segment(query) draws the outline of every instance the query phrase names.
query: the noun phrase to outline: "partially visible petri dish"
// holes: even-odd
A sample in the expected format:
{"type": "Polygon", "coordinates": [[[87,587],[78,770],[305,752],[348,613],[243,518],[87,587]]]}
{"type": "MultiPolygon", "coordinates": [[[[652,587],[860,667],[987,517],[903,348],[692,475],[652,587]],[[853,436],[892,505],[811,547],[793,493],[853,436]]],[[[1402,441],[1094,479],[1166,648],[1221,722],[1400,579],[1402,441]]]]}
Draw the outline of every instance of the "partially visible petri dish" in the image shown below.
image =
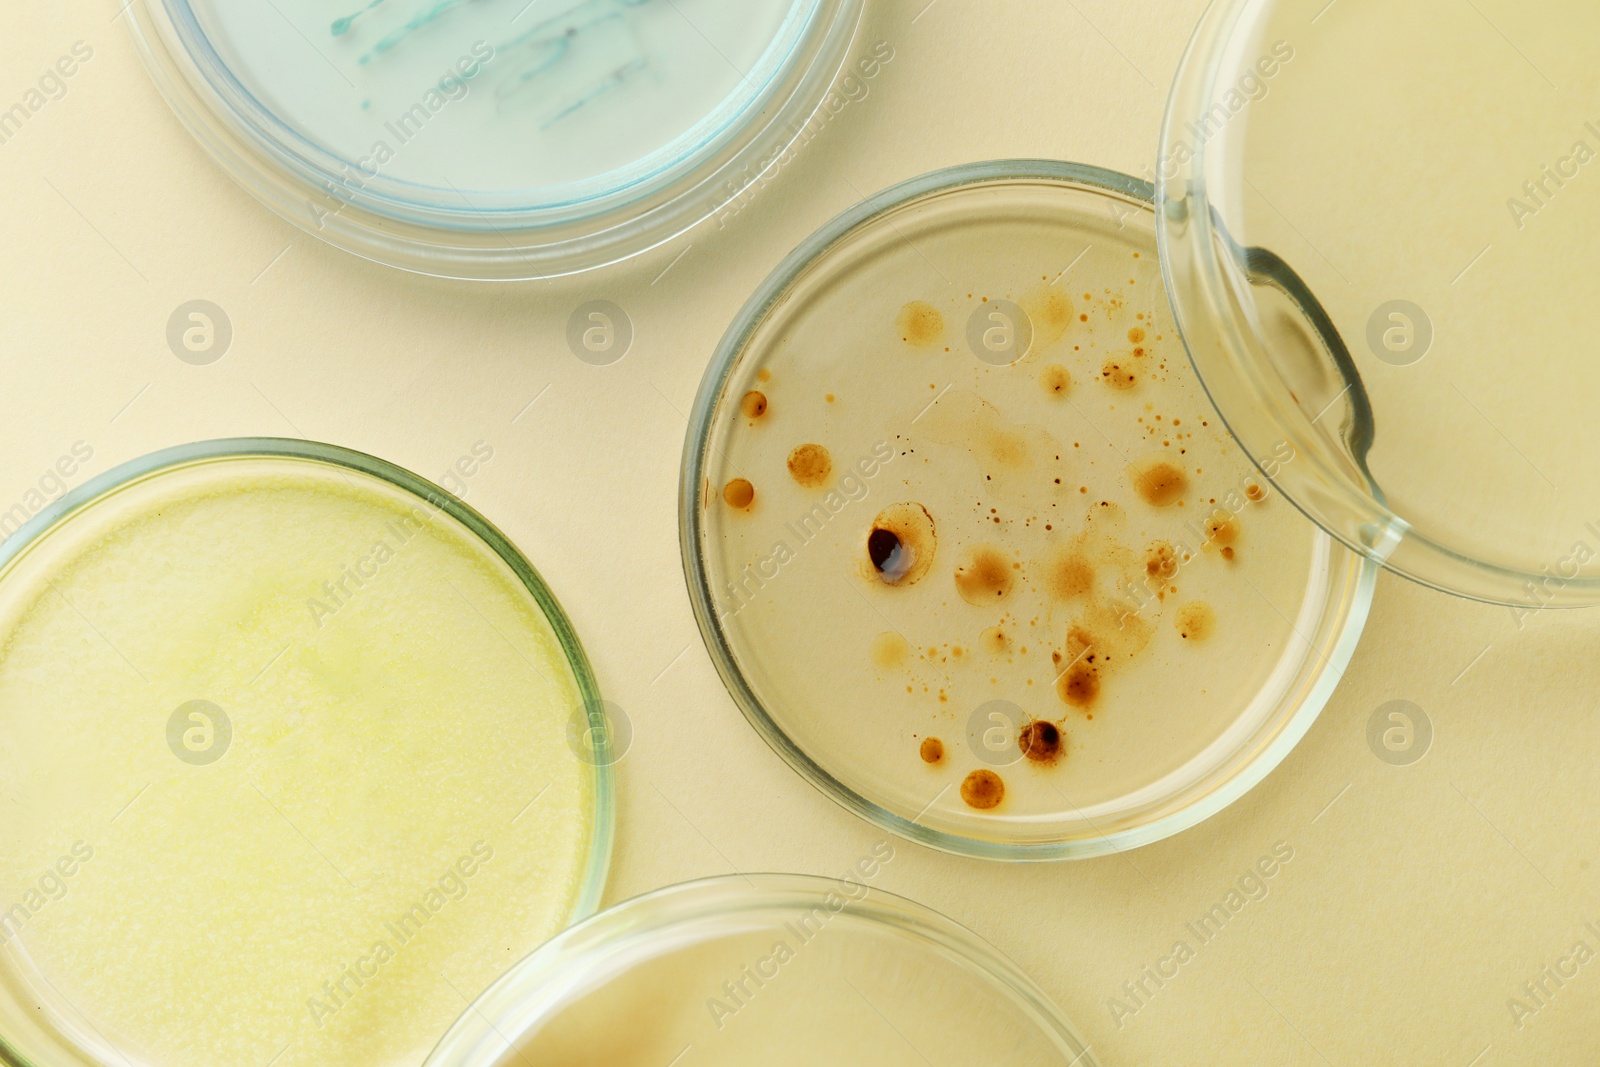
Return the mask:
{"type": "Polygon", "coordinates": [[[424,274],[483,279],[533,279],[590,269],[638,254],[706,219],[740,194],[802,133],[846,59],[864,0],[355,0],[331,5],[320,0],[132,0],[127,13],[144,64],[179,117],[222,168],[271,209],[312,234],[367,258],[424,274]]]}
{"type": "MultiPolygon", "coordinates": [[[[0,781],[9,815],[0,829],[0,1059],[36,1067],[124,1063],[177,1067],[238,1063],[388,1067],[420,1063],[468,1002],[516,960],[597,907],[609,863],[615,808],[611,737],[584,652],[554,597],[525,559],[489,522],[439,486],[376,458],[332,446],[268,438],[183,445],[119,466],[53,503],[0,545],[0,781]]],[[[462,462],[474,467],[493,458],[483,446],[462,462]]]]}
{"type": "Polygon", "coordinates": [[[1600,82],[1577,43],[1600,41],[1600,6],[1563,0],[1487,5],[1424,0],[1403,4],[1329,4],[1324,0],[1217,0],[1199,23],[1172,91],[1159,160],[1160,235],[1174,306],[1200,378],[1241,445],[1259,461],[1288,440],[1301,459],[1271,475],[1283,493],[1339,540],[1408,578],[1454,594],[1511,606],[1517,626],[1541,607],[1600,604],[1600,447],[1593,430],[1600,375],[1594,340],[1600,333],[1600,185],[1590,174],[1600,153],[1600,82]]]}
{"type": "MultiPolygon", "coordinates": [[[[1089,857],[1148,843],[1197,823],[1237,798],[1275,767],[1308,729],[1338,681],[1365,622],[1377,568],[1337,544],[1278,496],[1220,424],[1189,368],[1161,286],[1150,185],[1121,174],[1072,164],[1026,160],[980,163],[928,174],[870,198],[812,236],[760,287],[727,333],[697,396],[683,464],[681,534],[685,571],[701,631],[729,691],[759,733],[802,775],[849,810],[908,838],[955,853],[1013,861],[1089,857]]],[[[1280,470],[1300,461],[1288,445],[1268,460],[1280,470]]]]}
{"type": "Polygon", "coordinates": [[[552,1067],[603,1063],[617,1067],[727,1067],[755,1063],[784,1067],[861,1062],[896,1067],[924,1067],[929,1063],[1004,1063],[1018,1067],[1093,1067],[1097,1060],[1044,994],[1005,957],[953,921],[912,902],[869,886],[870,876],[839,880],[795,875],[731,875],[669,887],[624,902],[559,936],[519,964],[464,1013],[427,1062],[427,1067],[503,1067],[531,1063],[552,1067]]]}

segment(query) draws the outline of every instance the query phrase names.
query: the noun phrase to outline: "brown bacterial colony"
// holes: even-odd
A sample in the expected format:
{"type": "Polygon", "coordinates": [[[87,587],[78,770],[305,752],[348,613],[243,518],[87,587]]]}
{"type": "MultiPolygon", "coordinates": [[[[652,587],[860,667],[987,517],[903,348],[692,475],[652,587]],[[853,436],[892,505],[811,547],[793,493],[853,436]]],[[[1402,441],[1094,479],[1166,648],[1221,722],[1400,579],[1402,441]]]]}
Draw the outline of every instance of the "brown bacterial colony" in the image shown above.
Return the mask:
{"type": "Polygon", "coordinates": [[[979,769],[968,774],[962,782],[960,790],[963,801],[971,807],[981,810],[988,810],[997,807],[1004,798],[1005,790],[1004,782],[993,770],[979,769]]]}
{"type": "Polygon", "coordinates": [[[1181,500],[1189,488],[1188,477],[1184,470],[1174,462],[1164,459],[1156,459],[1132,466],[1129,471],[1134,488],[1143,500],[1155,507],[1167,507],[1181,500]]]}
{"type": "Polygon", "coordinates": [[[1066,331],[1073,321],[1073,307],[1070,297],[1058,289],[1046,286],[1025,297],[1022,302],[1023,310],[1027,313],[1036,334],[1035,345],[1054,344],[1066,331]]]}
{"type": "Polygon", "coordinates": [[[871,657],[874,663],[882,668],[894,668],[903,665],[911,654],[909,643],[900,634],[891,631],[879,634],[872,642],[871,657]]]}
{"type": "Polygon", "coordinates": [[[740,406],[742,414],[748,419],[757,420],[761,418],[768,412],[768,401],[766,395],[760,391],[752,390],[743,396],[740,406]]]}
{"type": "Polygon", "coordinates": [[[943,761],[945,753],[943,742],[937,737],[928,737],[923,740],[919,747],[919,753],[922,760],[929,764],[937,764],[943,761]]]}
{"type": "Polygon", "coordinates": [[[1029,761],[1041,764],[1053,764],[1059,760],[1064,750],[1064,738],[1060,729],[1056,724],[1045,720],[1035,720],[1025,725],[1019,733],[1018,746],[1029,761]]]}
{"type": "Polygon", "coordinates": [[[1180,563],[1176,550],[1170,543],[1161,541],[1153,544],[1146,550],[1145,563],[1146,573],[1149,578],[1164,582],[1172,579],[1177,575],[1180,563]]]}
{"type": "Polygon", "coordinates": [[[1106,384],[1112,388],[1121,391],[1132,390],[1137,383],[1138,376],[1130,360],[1125,357],[1117,357],[1105,362],[1102,369],[1102,377],[1106,384]]]}
{"type": "Polygon", "coordinates": [[[994,655],[1001,655],[1007,653],[1012,649],[1010,639],[1004,628],[997,626],[986,628],[980,635],[980,645],[987,652],[994,655]]]}
{"type": "Polygon", "coordinates": [[[834,471],[831,456],[827,448],[819,444],[802,444],[791,451],[787,461],[787,467],[794,480],[800,485],[807,488],[819,488],[828,484],[834,471]]]}
{"type": "Polygon", "coordinates": [[[1174,626],[1182,639],[1194,641],[1203,641],[1215,631],[1216,623],[1215,611],[1207,603],[1199,601],[1192,601],[1181,606],[1174,619],[1174,626]]]}
{"type": "Polygon", "coordinates": [[[980,606],[989,606],[1005,599],[1011,592],[1016,582],[1016,567],[997,547],[984,544],[971,546],[964,551],[955,568],[954,581],[960,595],[967,603],[980,606]]]}
{"type": "Polygon", "coordinates": [[[879,581],[892,586],[909,586],[920,580],[932,566],[935,557],[937,540],[933,518],[924,506],[916,503],[902,503],[889,506],[877,516],[866,538],[867,562],[871,572],[879,581]]]}
{"type": "Polygon", "coordinates": [[[913,301],[904,306],[895,320],[903,341],[917,347],[931,347],[942,337],[944,330],[943,315],[932,305],[922,301],[913,301]]]}
{"type": "Polygon", "coordinates": [[[1070,374],[1066,368],[1058,364],[1049,364],[1042,369],[1039,376],[1039,381],[1042,389],[1048,394],[1059,397],[1067,394],[1070,388],[1071,380],[1070,374]]]}
{"type": "Polygon", "coordinates": [[[730,507],[742,510],[747,509],[752,505],[755,494],[754,488],[751,482],[743,478],[734,478],[727,483],[723,490],[723,498],[730,507]]]}
{"type": "Polygon", "coordinates": [[[1047,592],[1056,601],[1067,602],[1088,596],[1094,590],[1096,582],[1096,569],[1082,552],[1069,548],[1056,555],[1047,565],[1045,571],[1047,592]]]}

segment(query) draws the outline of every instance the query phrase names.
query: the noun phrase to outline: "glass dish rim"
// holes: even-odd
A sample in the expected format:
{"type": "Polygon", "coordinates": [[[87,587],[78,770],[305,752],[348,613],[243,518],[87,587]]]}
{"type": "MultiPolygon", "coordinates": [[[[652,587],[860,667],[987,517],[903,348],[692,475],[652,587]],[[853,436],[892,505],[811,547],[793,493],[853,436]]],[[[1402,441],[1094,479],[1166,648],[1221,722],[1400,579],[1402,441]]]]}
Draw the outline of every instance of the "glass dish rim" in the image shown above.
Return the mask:
{"type": "MultiPolygon", "coordinates": [[[[539,1010],[536,1001],[562,991],[550,990],[585,962],[632,945],[647,945],[680,926],[816,904],[827,895],[853,883],[833,877],[793,873],[735,872],[666,885],[620,901],[560,933],[516,963],[465,1010],[424,1062],[423,1067],[488,1067],[487,1062],[468,1058],[474,1033],[486,1025],[508,1043],[497,1027],[507,1011],[539,1010]]],[[[839,910],[852,912],[856,919],[954,954],[993,991],[1024,1011],[1050,1039],[1078,1057],[1070,1062],[1091,1067],[1096,1063],[1090,1048],[1060,1009],[1016,963],[985,939],[951,917],[900,894],[856,882],[866,892],[839,910]]]]}
{"type": "MultiPolygon", "coordinates": [[[[1169,93],[1159,139],[1158,161],[1175,160],[1170,176],[1159,162],[1156,170],[1157,238],[1164,285],[1193,367],[1219,418],[1254,463],[1256,458],[1243,444],[1235,426],[1251,420],[1268,420],[1278,436],[1300,445],[1310,424],[1297,412],[1285,412],[1270,404],[1245,412],[1223,408],[1211,383],[1225,374],[1250,384],[1263,379],[1251,354],[1228,340],[1234,335],[1259,339],[1246,321],[1228,311],[1221,248],[1239,248],[1215,207],[1228,191],[1211,192],[1205,167],[1213,138],[1183,140],[1181,129],[1211,104],[1238,25],[1250,14],[1280,6],[1280,0],[1213,0],[1188,40],[1169,93]],[[1218,338],[1217,366],[1186,339],[1197,332],[1218,338]],[[1173,145],[1180,142],[1189,148],[1189,156],[1178,163],[1173,145]],[[1192,281],[1183,285],[1176,272],[1180,263],[1192,281]]],[[[1548,575],[1484,560],[1454,549],[1445,541],[1424,533],[1371,493],[1359,491],[1348,476],[1319,461],[1317,449],[1297,448],[1311,462],[1278,477],[1262,472],[1290,503],[1337,542],[1400,577],[1445,594],[1499,606],[1528,608],[1528,582],[1543,588],[1548,575]],[[1323,473],[1316,496],[1325,511],[1299,491],[1310,466],[1323,473]],[[1349,531],[1364,528],[1376,531],[1371,544],[1349,531]],[[1329,521],[1330,512],[1348,523],[1329,521]]],[[[1573,608],[1600,604],[1599,577],[1565,579],[1554,597],[1539,607],[1573,608]]],[[[1226,143],[1225,130],[1213,139],[1226,143]]]]}
{"type": "MultiPolygon", "coordinates": [[[[506,535],[467,503],[436,484],[399,465],[351,448],[306,440],[266,437],[238,437],[205,440],[162,448],[125,461],[75,487],[36,513],[0,544],[0,582],[4,582],[18,559],[83,509],[135,483],[202,464],[253,459],[284,459],[342,468],[372,477],[424,501],[455,519],[505,563],[534,600],[555,635],[586,707],[603,707],[597,680],[575,629],[541,575],[506,535]]],[[[614,847],[617,800],[614,763],[609,731],[589,731],[593,758],[584,760],[593,772],[591,790],[594,813],[582,886],[566,920],[566,930],[596,914],[607,880],[614,847]]],[[[6,1035],[0,1033],[0,1062],[44,1067],[15,1048],[6,1035]]]]}
{"type": "MultiPolygon", "coordinates": [[[[683,571],[700,634],[726,689],[751,726],[791,768],[823,794],[857,816],[903,838],[949,854],[1010,862],[1039,862],[1093,858],[1156,842],[1200,823],[1242,797],[1282,762],[1318,718],[1350,659],[1366,623],[1378,568],[1364,556],[1350,554],[1346,613],[1331,647],[1313,651],[1322,662],[1314,684],[1289,714],[1275,717],[1282,724],[1277,736],[1224,782],[1203,791],[1187,806],[1127,829],[1074,840],[1018,842],[988,840],[926,827],[871,801],[824,768],[789,737],[749,686],[717,617],[708,567],[700,548],[705,535],[701,496],[716,409],[737,362],[754,333],[808,267],[859,226],[918,199],[970,186],[1008,182],[1043,181],[1069,185],[1084,191],[1138,200],[1154,212],[1152,183],[1098,166],[1045,159],[1006,159],[961,164],[922,174],[864,198],[809,235],[760,285],[731,322],[705,372],[690,415],[680,473],[679,532],[683,571]]],[[[1324,617],[1343,601],[1331,596],[1324,617]]],[[[1336,568],[1339,545],[1330,541],[1336,568]]],[[[1340,588],[1330,569],[1330,590],[1340,588]]]]}
{"type": "Polygon", "coordinates": [[[359,182],[353,192],[340,174],[357,172],[357,164],[312,142],[253,95],[221,59],[193,15],[192,0],[129,0],[125,13],[138,55],[161,95],[213,163],[270,210],[312,236],[373,262],[425,275],[466,280],[523,281],[554,278],[603,267],[649,251],[696,226],[745,193],[805,131],[848,59],[867,0],[792,0],[772,47],[800,20],[787,52],[771,65],[768,78],[729,118],[687,149],[679,149],[653,170],[575,201],[540,205],[454,208],[394,194],[398,190],[429,191],[428,185],[378,177],[359,182]],[[200,49],[185,37],[199,35],[200,49]]]}

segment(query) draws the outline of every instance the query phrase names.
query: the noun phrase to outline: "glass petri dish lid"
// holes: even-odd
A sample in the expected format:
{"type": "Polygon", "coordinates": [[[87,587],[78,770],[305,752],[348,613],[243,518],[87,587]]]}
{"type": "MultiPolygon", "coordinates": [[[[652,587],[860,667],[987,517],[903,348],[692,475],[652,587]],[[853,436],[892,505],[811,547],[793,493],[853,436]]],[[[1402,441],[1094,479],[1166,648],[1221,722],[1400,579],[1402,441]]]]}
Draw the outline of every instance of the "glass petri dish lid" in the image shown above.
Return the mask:
{"type": "MultiPolygon", "coordinates": [[[[686,446],[681,487],[681,542],[688,585],[702,634],[729,691],[758,732],[801,774],[848,809],[910,839],[960,854],[1015,860],[1087,857],[1150,842],[1194,824],[1240,796],[1283,758],[1320,712],[1362,631],[1376,568],[1338,545],[1276,496],[1219,423],[1184,358],[1160,282],[1150,185],[1114,172],[1050,161],[996,161],[931,173],[870,198],[809,238],[757,291],[728,332],[702,381],[686,446]]],[[[1287,447],[1272,463],[1299,462],[1287,447]]]]}
{"type": "Polygon", "coordinates": [[[1600,38],[1600,7],[1556,0],[1519,4],[1330,4],[1323,0],[1217,0],[1198,26],[1172,92],[1159,159],[1161,240],[1175,311],[1200,378],[1245,451],[1260,461],[1286,440],[1302,459],[1268,475],[1291,500],[1340,541],[1404,576],[1454,594],[1511,605],[1519,622],[1538,607],[1600,602],[1600,447],[1591,431],[1600,364],[1593,354],[1600,304],[1589,298],[1600,256],[1600,186],[1589,166],[1600,153],[1600,81],[1571,44],[1600,38]]]}
{"type": "MultiPolygon", "coordinates": [[[[0,829],[6,897],[0,915],[0,1049],[6,1062],[48,1067],[116,1063],[171,1067],[233,1063],[392,1065],[420,1063],[466,1002],[518,958],[597,906],[609,862],[615,805],[608,731],[588,728],[603,707],[581,647],[553,595],[519,552],[478,513],[436,485],[381,460],[332,446],[274,439],[235,439],[175,447],[120,466],[62,497],[0,545],[0,780],[11,816],[0,829]]],[[[457,472],[493,459],[481,449],[457,472]]]]}
{"type": "MultiPolygon", "coordinates": [[[[720,877],[668,887],[627,901],[562,934],[522,961],[466,1011],[427,1061],[427,1067],[497,1067],[530,1062],[555,1067],[603,1062],[621,1067],[763,1064],[786,1067],[854,1061],[910,1067],[936,1062],[1002,1062],[1023,1067],[1092,1067],[1096,1059],[1041,991],[997,951],[943,915],[869,886],[870,876],[839,880],[795,875],[758,874],[720,877]]],[[[857,868],[893,853],[885,842],[857,868]]]]}
{"type": "Polygon", "coordinates": [[[803,131],[843,63],[859,19],[863,0],[353,0],[345,5],[303,0],[258,4],[224,0],[131,0],[130,25],[145,64],[179,117],[220,165],[267,206],[313,235],[368,258],[422,273],[465,278],[528,279],[571,273],[627,258],[678,235],[738,196],[803,131]]]}

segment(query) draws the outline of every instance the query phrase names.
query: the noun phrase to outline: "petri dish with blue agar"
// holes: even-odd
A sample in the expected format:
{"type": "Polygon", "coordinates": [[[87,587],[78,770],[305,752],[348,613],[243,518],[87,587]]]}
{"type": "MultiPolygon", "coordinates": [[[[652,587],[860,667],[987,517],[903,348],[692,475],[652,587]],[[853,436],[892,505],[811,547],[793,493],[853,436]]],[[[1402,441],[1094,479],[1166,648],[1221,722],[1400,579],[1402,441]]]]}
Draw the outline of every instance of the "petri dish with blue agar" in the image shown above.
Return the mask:
{"type": "Polygon", "coordinates": [[[756,180],[805,129],[844,61],[861,14],[862,0],[285,0],[263,5],[227,0],[133,0],[129,21],[146,66],[180,118],[222,167],[272,209],[318,237],[371,259],[423,273],[467,278],[528,279],[571,273],[628,258],[710,217],[756,180]]]}
{"type": "Polygon", "coordinates": [[[1331,4],[1324,0],[1220,0],[1201,21],[1175,82],[1154,179],[1160,182],[1161,245],[1175,312],[1200,378],[1230,429],[1258,463],[1286,440],[1303,459],[1270,474],[1279,489],[1334,537],[1403,576],[1451,593],[1508,606],[1519,629],[1541,608],[1600,604],[1600,453],[1592,427],[1600,383],[1600,303],[1592,299],[1600,260],[1600,81],[1575,43],[1600,40],[1600,7],[1576,2],[1331,4]]]}

